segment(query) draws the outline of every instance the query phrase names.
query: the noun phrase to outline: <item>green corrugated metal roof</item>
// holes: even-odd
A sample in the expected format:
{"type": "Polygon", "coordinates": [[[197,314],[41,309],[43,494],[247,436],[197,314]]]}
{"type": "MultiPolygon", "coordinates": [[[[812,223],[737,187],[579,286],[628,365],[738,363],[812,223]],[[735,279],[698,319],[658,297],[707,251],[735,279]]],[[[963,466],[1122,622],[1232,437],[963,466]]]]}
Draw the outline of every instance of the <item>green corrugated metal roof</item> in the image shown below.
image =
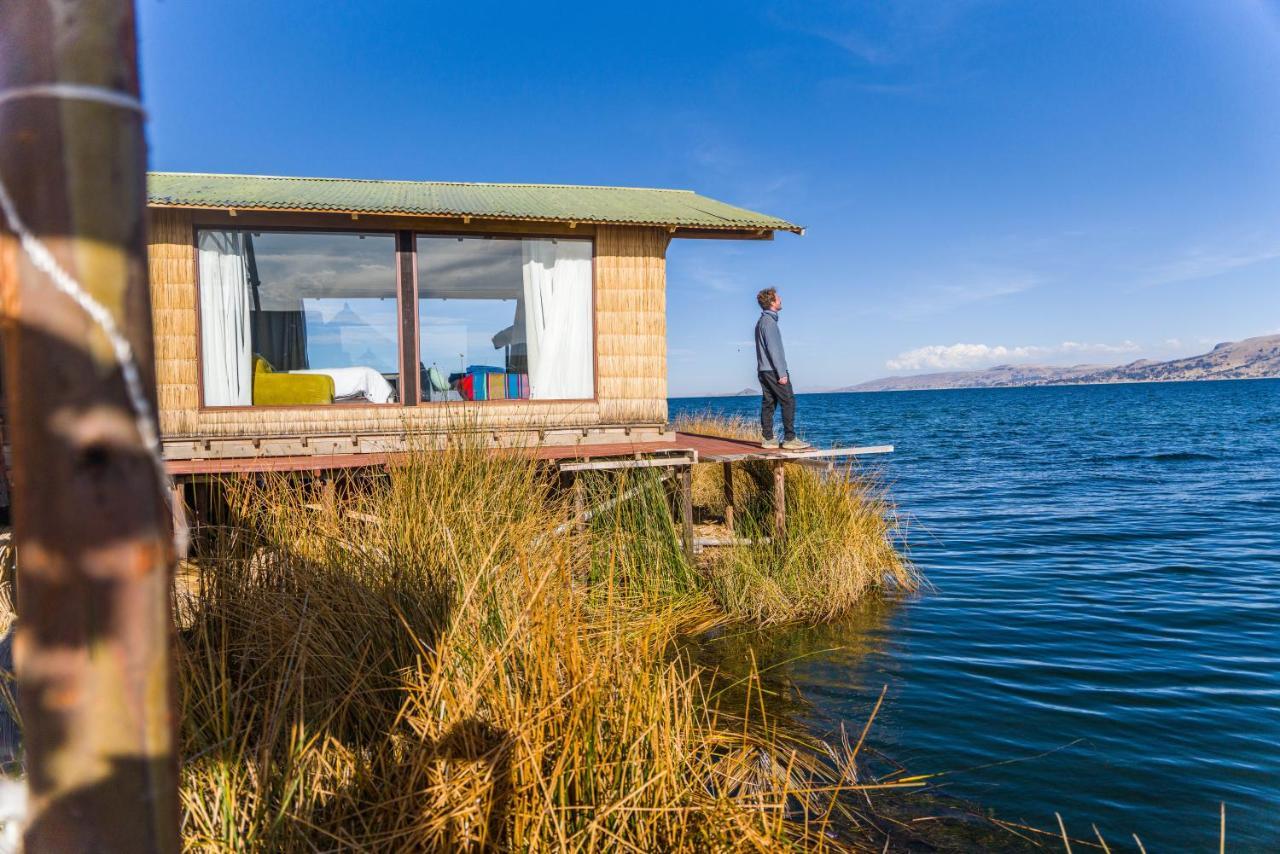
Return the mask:
{"type": "Polygon", "coordinates": [[[781,219],[731,205],[685,190],[556,185],[428,182],[157,172],[148,174],[148,203],[158,206],[260,210],[299,210],[353,213],[458,216],[543,221],[636,224],[716,229],[759,229],[803,232],[801,227],[781,219]]]}

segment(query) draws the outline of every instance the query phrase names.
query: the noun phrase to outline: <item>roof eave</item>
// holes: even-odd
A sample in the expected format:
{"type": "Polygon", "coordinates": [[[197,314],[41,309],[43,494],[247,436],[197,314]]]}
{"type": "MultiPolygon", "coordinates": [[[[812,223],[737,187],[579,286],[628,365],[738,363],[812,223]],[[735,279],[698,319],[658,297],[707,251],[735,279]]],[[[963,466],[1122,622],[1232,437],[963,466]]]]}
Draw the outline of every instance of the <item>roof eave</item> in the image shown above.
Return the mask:
{"type": "Polygon", "coordinates": [[[573,223],[656,228],[666,228],[673,238],[756,239],[771,240],[775,231],[785,231],[799,235],[804,235],[805,228],[789,223],[770,224],[766,226],[748,224],[733,224],[719,225],[701,224],[693,225],[665,222],[607,219],[584,217],[541,217],[506,214],[451,212],[430,212],[328,207],[288,207],[236,204],[195,204],[148,199],[147,207],[160,209],[291,214],[324,214],[377,217],[381,216],[432,219],[464,219],[470,222],[481,220],[500,222],[541,222],[563,224],[573,223]]]}

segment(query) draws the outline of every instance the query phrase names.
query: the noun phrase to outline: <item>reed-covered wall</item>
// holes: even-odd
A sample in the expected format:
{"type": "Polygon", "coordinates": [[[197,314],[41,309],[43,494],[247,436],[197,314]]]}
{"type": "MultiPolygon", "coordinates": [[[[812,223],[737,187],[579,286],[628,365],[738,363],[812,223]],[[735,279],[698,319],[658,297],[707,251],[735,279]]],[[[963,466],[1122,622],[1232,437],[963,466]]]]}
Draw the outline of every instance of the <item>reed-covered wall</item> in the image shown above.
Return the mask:
{"type": "Polygon", "coordinates": [[[607,422],[667,420],[666,326],[665,305],[665,256],[668,240],[664,229],[605,226],[598,227],[596,241],[596,342],[599,377],[598,388],[601,418],[607,422]]]}
{"type": "MultiPolygon", "coordinates": [[[[665,253],[668,237],[662,228],[600,226],[576,228],[573,236],[596,236],[595,309],[597,401],[554,402],[535,401],[431,404],[416,407],[339,405],[307,408],[201,409],[199,405],[196,270],[193,211],[177,209],[151,209],[149,252],[161,428],[166,438],[353,434],[448,429],[463,423],[485,429],[579,427],[666,423],[665,253]]],[[[200,212],[200,223],[230,227],[291,223],[289,215],[231,218],[224,212],[200,212]]],[[[430,219],[389,219],[383,227],[460,230],[459,226],[430,219]]],[[[524,223],[496,224],[495,232],[532,232],[524,223]]],[[[300,215],[297,224],[315,222],[316,216],[300,215]]],[[[346,227],[362,226],[347,220],[346,227]]]]}

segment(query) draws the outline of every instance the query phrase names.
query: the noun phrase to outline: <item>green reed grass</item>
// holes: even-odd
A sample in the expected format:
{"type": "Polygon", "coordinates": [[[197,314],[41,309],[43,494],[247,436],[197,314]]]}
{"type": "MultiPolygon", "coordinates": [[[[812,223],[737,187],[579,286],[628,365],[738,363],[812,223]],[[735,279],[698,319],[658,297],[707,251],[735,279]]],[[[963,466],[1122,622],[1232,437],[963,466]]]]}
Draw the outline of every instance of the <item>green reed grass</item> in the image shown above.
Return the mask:
{"type": "MultiPolygon", "coordinates": [[[[680,637],[734,620],[832,616],[812,603],[801,575],[819,563],[815,539],[824,532],[884,538],[889,529],[852,521],[850,505],[867,494],[817,482],[796,487],[799,560],[772,550],[738,564],[688,561],[671,518],[669,484],[653,469],[624,477],[584,477],[582,490],[593,517],[583,525],[571,523],[572,495],[548,470],[517,454],[493,454],[466,444],[417,455],[387,472],[325,484],[294,475],[227,484],[231,522],[200,531],[201,553],[186,566],[176,597],[186,845],[191,850],[243,851],[416,850],[728,850],[859,846],[855,837],[833,836],[833,821],[855,828],[860,820],[840,799],[859,788],[852,754],[828,748],[770,716],[754,670],[735,692],[723,692],[712,675],[680,651],[680,637]],[[826,511],[845,515],[826,524],[813,517],[826,511]],[[732,566],[759,576],[731,581],[732,566]]],[[[882,585],[836,581],[839,572],[872,570],[836,552],[841,569],[812,583],[852,598],[882,585]]],[[[887,543],[848,553],[880,555],[887,543]]]]}
{"type": "MultiPolygon", "coordinates": [[[[720,551],[709,567],[709,583],[714,597],[724,611],[759,624],[829,621],[851,612],[871,594],[890,590],[913,591],[922,581],[904,554],[896,511],[878,481],[863,476],[851,466],[834,466],[829,472],[795,463],[786,464],[786,537],[774,536],[771,463],[753,462],[734,465],[734,489],[737,537],[751,540],[751,545],[720,551]]],[[[758,428],[742,419],[705,415],[682,419],[677,426],[685,432],[745,439],[758,435],[758,428]]],[[[707,464],[694,467],[695,503],[714,513],[724,512],[723,465],[707,464]]]]}

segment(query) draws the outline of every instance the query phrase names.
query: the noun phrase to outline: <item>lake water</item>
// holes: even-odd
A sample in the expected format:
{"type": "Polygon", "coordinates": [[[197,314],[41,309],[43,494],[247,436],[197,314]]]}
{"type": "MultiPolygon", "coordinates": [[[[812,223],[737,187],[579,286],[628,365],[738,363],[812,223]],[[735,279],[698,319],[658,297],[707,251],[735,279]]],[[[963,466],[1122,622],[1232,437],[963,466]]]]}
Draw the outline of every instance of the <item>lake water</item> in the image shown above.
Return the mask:
{"type": "MultiPolygon", "coordinates": [[[[1219,801],[1226,801],[1229,851],[1280,850],[1280,380],[799,396],[801,434],[823,445],[894,444],[898,450],[879,466],[902,513],[910,517],[910,554],[936,588],[904,602],[875,606],[839,626],[774,631],[761,645],[762,667],[805,654],[771,673],[799,691],[807,724],[828,735],[841,723],[860,728],[883,685],[889,694],[872,735],[874,746],[917,773],[949,771],[944,790],[993,810],[997,816],[1051,829],[1059,811],[1075,836],[1087,837],[1094,821],[1113,844],[1139,834],[1149,851],[1216,851],[1219,801]]],[[[708,410],[755,415],[759,398],[673,399],[672,414],[708,410]]]]}

